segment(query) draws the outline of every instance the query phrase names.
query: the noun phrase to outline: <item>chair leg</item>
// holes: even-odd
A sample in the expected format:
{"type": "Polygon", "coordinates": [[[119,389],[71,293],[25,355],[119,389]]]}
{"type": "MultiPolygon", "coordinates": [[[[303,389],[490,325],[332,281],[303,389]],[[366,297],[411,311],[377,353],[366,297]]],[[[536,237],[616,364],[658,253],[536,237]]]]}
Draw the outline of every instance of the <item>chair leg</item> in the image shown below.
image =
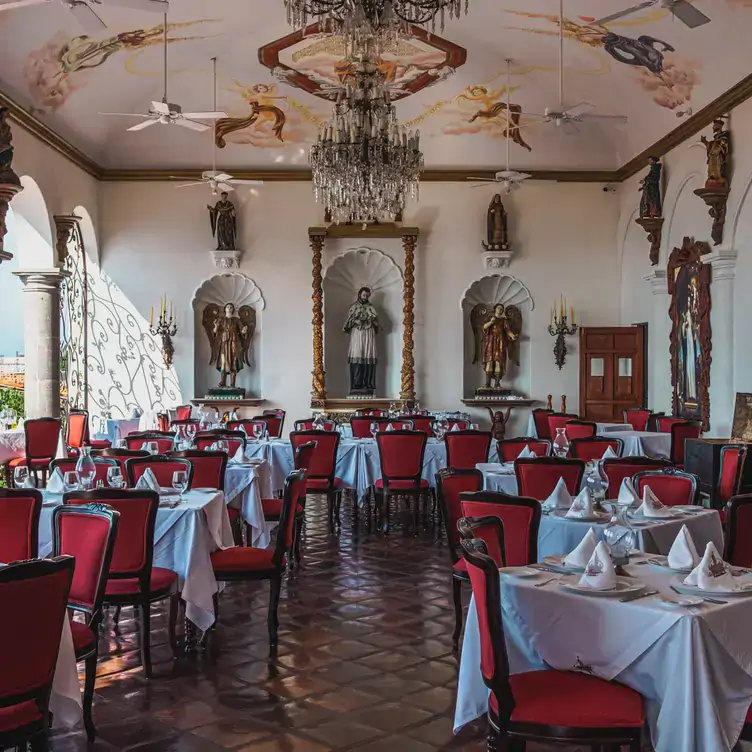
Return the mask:
{"type": "Polygon", "coordinates": [[[49,750],[48,731],[45,725],[45,728],[29,740],[29,745],[31,752],[46,752],[49,750]]]}
{"type": "Polygon", "coordinates": [[[326,493],[327,507],[328,520],[329,532],[332,533],[335,531],[334,520],[334,512],[333,495],[331,491],[326,493]]]}
{"type": "Polygon", "coordinates": [[[459,639],[462,631],[463,623],[463,612],[461,592],[462,592],[462,581],[453,576],[452,580],[454,609],[455,613],[455,627],[453,635],[453,650],[457,651],[459,644],[459,639]]]}
{"type": "Polygon", "coordinates": [[[169,599],[168,626],[168,637],[173,654],[176,659],[179,655],[179,650],[176,633],[176,628],[179,606],[179,595],[176,591],[169,599]]]}
{"type": "Polygon", "coordinates": [[[270,583],[270,597],[268,617],[268,628],[270,647],[276,648],[278,640],[278,618],[277,613],[280,596],[281,586],[281,576],[276,576],[271,578],[270,583]]]}
{"type": "Polygon", "coordinates": [[[296,520],[296,524],[294,544],[294,558],[297,566],[300,566],[301,558],[301,544],[302,532],[304,521],[304,517],[302,516],[296,520]]]}
{"type": "Polygon", "coordinates": [[[339,490],[335,492],[334,502],[335,500],[335,509],[334,511],[336,524],[341,531],[341,508],[343,490],[339,490]]]}
{"type": "Polygon", "coordinates": [[[150,647],[150,605],[148,600],[140,604],[139,613],[142,664],[144,672],[145,678],[151,678],[152,673],[152,669],[150,647]]]}
{"type": "Polygon", "coordinates": [[[85,677],[83,699],[83,719],[88,741],[90,745],[95,741],[96,731],[93,721],[92,714],[92,707],[96,676],[97,658],[97,653],[95,653],[85,660],[85,677]]]}
{"type": "Polygon", "coordinates": [[[115,633],[119,635],[119,620],[120,616],[121,608],[120,606],[116,606],[114,611],[113,618],[113,628],[115,633]]]}

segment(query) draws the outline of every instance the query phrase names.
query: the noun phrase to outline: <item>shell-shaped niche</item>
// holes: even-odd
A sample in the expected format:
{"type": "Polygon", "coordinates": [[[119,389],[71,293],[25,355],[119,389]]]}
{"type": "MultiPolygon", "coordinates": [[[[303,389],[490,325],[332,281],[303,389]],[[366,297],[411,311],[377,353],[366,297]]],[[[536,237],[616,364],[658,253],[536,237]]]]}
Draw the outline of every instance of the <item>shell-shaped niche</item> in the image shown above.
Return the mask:
{"type": "Polygon", "coordinates": [[[510,275],[500,274],[494,274],[482,278],[474,282],[466,289],[461,302],[462,306],[472,307],[480,303],[491,305],[501,304],[517,306],[523,310],[532,310],[534,306],[530,292],[526,286],[516,278],[510,275]]]}
{"type": "Polygon", "coordinates": [[[221,306],[231,302],[237,307],[244,305],[250,305],[260,311],[266,307],[261,291],[253,280],[240,273],[224,273],[215,275],[204,282],[195,292],[193,304],[196,308],[200,303],[205,305],[213,303],[221,306]]]}
{"type": "Polygon", "coordinates": [[[402,286],[402,271],[391,257],[376,249],[361,247],[347,251],[335,258],[325,275],[327,283],[341,287],[351,293],[356,293],[362,286],[369,286],[373,292],[381,291],[394,285],[402,286]]]}

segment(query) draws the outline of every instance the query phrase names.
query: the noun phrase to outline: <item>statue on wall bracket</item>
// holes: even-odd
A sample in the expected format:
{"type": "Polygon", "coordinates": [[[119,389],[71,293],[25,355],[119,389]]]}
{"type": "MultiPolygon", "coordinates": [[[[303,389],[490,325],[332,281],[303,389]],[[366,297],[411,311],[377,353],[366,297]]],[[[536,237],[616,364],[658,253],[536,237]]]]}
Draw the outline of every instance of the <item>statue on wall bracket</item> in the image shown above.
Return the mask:
{"type": "Polygon", "coordinates": [[[491,306],[479,303],[470,311],[470,321],[474,336],[474,355],[472,363],[482,362],[485,378],[485,385],[476,389],[476,397],[510,395],[512,390],[502,388],[501,383],[506,376],[508,360],[519,366],[519,351],[518,342],[522,327],[522,312],[517,306],[498,304],[491,306]]]}
{"type": "Polygon", "coordinates": [[[378,360],[376,338],[379,328],[379,313],[370,301],[372,292],[369,287],[364,286],[359,289],[356,302],[350,306],[343,330],[350,338],[348,356],[350,372],[350,396],[363,398],[374,397],[376,390],[376,368],[378,360]]]}
{"type": "Polygon", "coordinates": [[[711,139],[701,136],[701,142],[705,146],[707,154],[707,176],[704,187],[694,191],[709,207],[709,214],[713,221],[711,232],[711,236],[715,245],[719,245],[722,241],[725,222],[727,201],[730,190],[731,154],[732,150],[731,133],[726,124],[727,116],[720,116],[713,121],[713,133],[711,139]]]}
{"type": "Polygon", "coordinates": [[[213,206],[207,205],[210,217],[210,221],[212,232],[212,236],[216,238],[217,242],[217,251],[232,251],[236,250],[236,236],[237,232],[236,217],[236,211],[233,203],[229,201],[227,192],[220,193],[220,200],[213,206]]]}
{"type": "Polygon", "coordinates": [[[207,305],[203,313],[202,322],[210,343],[211,353],[209,364],[214,365],[221,375],[218,387],[209,390],[209,396],[222,396],[245,397],[245,389],[236,386],[237,374],[246,366],[251,366],[249,351],[256,326],[256,310],[251,306],[245,305],[236,310],[234,303],[226,303],[223,308],[215,304],[207,305]],[[227,385],[228,375],[231,383],[227,385]]]}
{"type": "Polygon", "coordinates": [[[496,194],[491,201],[487,210],[486,229],[486,240],[482,243],[484,250],[483,256],[486,268],[501,268],[509,266],[513,253],[509,245],[507,213],[503,204],[500,194],[496,194]]]}
{"type": "Polygon", "coordinates": [[[11,259],[13,255],[4,250],[4,238],[7,232],[6,218],[10,202],[17,193],[23,189],[19,178],[12,168],[12,164],[14,152],[7,108],[0,106],[0,262],[11,259]]]}
{"type": "Polygon", "coordinates": [[[634,221],[648,233],[648,240],[650,244],[649,258],[652,265],[656,265],[659,260],[660,249],[664,219],[662,211],[662,164],[659,157],[655,156],[648,157],[649,165],[649,170],[647,174],[640,182],[639,190],[642,194],[640,204],[639,217],[634,221]]]}

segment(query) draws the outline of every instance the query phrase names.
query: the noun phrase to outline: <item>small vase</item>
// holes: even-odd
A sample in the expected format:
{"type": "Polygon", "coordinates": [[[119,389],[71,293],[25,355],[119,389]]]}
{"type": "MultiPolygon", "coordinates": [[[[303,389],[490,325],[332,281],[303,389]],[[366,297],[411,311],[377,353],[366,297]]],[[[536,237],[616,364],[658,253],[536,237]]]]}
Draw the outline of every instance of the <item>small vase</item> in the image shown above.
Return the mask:
{"type": "Polygon", "coordinates": [[[553,448],[556,455],[560,457],[564,457],[569,453],[570,445],[564,428],[556,428],[556,435],[553,441],[553,448]]]}
{"type": "Polygon", "coordinates": [[[88,490],[92,488],[96,470],[95,462],[91,455],[91,447],[87,446],[80,447],[80,454],[75,469],[79,485],[84,490],[88,490]]]}
{"type": "Polygon", "coordinates": [[[629,564],[629,556],[636,544],[636,532],[628,519],[629,504],[612,502],[613,516],[603,532],[604,539],[610,550],[613,563],[617,566],[623,566],[629,564]]]}

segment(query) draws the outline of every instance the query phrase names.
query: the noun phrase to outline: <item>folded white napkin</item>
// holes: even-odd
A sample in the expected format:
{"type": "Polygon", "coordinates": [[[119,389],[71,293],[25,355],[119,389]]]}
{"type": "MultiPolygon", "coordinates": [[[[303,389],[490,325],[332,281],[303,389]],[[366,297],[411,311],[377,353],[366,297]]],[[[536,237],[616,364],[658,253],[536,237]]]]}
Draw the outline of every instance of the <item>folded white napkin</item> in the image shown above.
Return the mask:
{"type": "Polygon", "coordinates": [[[136,489],[147,490],[151,490],[159,493],[161,489],[159,484],[151,468],[146,468],[146,469],[136,484],[136,489]]]}
{"type": "Polygon", "coordinates": [[[610,590],[615,588],[617,581],[614,566],[608,548],[602,540],[597,545],[592,555],[586,564],[585,571],[580,579],[579,584],[597,590],[610,590]]]}
{"type": "Polygon", "coordinates": [[[46,491],[50,493],[59,494],[63,493],[64,489],[64,480],[60,469],[56,467],[54,471],[49,478],[46,487],[46,491]]]}
{"type": "Polygon", "coordinates": [[[611,446],[608,446],[602,457],[603,460],[608,459],[614,458],[618,458],[618,456],[611,446]]]}
{"type": "Polygon", "coordinates": [[[689,531],[686,525],[683,525],[673,543],[668,554],[668,566],[673,569],[687,570],[695,568],[698,564],[700,560],[695,544],[689,531]]]}
{"type": "Polygon", "coordinates": [[[589,518],[594,516],[593,501],[591,493],[588,488],[583,488],[575,498],[565,516],[566,518],[575,519],[589,518]]]}
{"type": "Polygon", "coordinates": [[[230,463],[235,464],[243,464],[245,461],[244,449],[242,445],[240,445],[237,450],[234,456],[230,459],[230,463]]]}
{"type": "Polygon", "coordinates": [[[730,567],[720,556],[713,542],[708,542],[705,552],[700,562],[684,580],[685,584],[709,591],[718,590],[733,590],[737,589],[730,567]]]}
{"type": "Polygon", "coordinates": [[[569,509],[572,504],[572,498],[562,477],[560,477],[555,488],[549,497],[543,502],[542,507],[547,510],[564,509],[569,509]]]}
{"type": "Polygon", "coordinates": [[[597,546],[597,539],[593,528],[591,527],[575,549],[564,558],[563,563],[566,566],[585,569],[597,546]]]}
{"type": "Polygon", "coordinates": [[[390,422],[387,426],[386,431],[394,431],[393,425],[390,422]]]}
{"type": "Polygon", "coordinates": [[[622,482],[618,495],[617,501],[620,503],[634,505],[639,505],[641,502],[639,495],[637,493],[631,478],[625,477],[622,482]]]}
{"type": "Polygon", "coordinates": [[[535,458],[537,457],[536,453],[532,451],[527,444],[517,457],[519,458],[535,458]]]}
{"type": "Polygon", "coordinates": [[[456,423],[455,423],[450,430],[452,431],[450,432],[455,432],[460,430],[459,427],[460,426],[456,423]]]}
{"type": "Polygon", "coordinates": [[[652,491],[649,486],[645,486],[643,493],[642,503],[636,513],[649,518],[660,518],[673,516],[672,510],[662,504],[652,491]]]}

